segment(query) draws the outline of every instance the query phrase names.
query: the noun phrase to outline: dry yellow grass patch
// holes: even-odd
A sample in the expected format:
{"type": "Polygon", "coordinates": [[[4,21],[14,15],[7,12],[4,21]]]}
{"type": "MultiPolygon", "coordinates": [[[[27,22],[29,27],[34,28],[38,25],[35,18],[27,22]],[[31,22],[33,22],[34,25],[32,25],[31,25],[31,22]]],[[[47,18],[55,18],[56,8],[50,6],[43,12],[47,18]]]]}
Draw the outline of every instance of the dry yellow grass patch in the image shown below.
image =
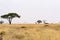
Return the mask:
{"type": "Polygon", "coordinates": [[[60,40],[60,24],[48,24],[46,27],[45,24],[14,24],[10,25],[6,24],[2,24],[1,26],[0,24],[0,32],[2,32],[2,31],[6,33],[3,35],[3,40],[60,40]]]}

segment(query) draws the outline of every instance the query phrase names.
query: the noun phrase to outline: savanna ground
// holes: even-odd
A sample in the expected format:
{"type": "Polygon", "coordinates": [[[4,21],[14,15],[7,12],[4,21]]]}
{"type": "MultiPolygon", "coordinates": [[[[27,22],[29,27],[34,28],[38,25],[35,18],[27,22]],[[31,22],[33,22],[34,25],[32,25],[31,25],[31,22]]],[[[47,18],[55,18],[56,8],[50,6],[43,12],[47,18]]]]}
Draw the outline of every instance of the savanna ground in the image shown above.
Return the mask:
{"type": "Polygon", "coordinates": [[[5,24],[0,24],[0,32],[3,32],[4,33],[2,37],[3,37],[3,40],[60,40],[60,24],[11,24],[13,25],[5,24]]]}

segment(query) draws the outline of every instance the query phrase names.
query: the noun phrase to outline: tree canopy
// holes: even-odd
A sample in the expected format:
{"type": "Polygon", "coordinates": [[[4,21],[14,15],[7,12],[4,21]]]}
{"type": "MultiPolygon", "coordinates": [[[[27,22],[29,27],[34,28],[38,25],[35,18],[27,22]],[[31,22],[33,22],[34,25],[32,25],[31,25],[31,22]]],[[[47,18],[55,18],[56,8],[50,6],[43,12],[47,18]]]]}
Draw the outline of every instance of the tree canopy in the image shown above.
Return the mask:
{"type": "Polygon", "coordinates": [[[42,22],[41,20],[37,20],[38,25],[39,23],[43,23],[42,22]]]}
{"type": "Polygon", "coordinates": [[[8,23],[11,24],[12,19],[16,17],[20,18],[20,16],[16,13],[9,13],[7,14],[3,15],[0,17],[6,19],[10,22],[8,23]]]}

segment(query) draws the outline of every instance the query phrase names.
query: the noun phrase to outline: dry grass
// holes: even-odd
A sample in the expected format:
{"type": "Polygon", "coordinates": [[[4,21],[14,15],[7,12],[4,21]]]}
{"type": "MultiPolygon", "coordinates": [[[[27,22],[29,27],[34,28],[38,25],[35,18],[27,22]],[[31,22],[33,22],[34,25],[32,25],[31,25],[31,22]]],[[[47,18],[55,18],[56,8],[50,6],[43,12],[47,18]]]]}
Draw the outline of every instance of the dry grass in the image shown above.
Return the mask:
{"type": "Polygon", "coordinates": [[[4,33],[3,38],[3,40],[60,40],[60,24],[47,24],[47,27],[46,24],[14,24],[10,25],[6,24],[2,24],[1,26],[0,24],[0,33],[3,32],[4,33]]]}

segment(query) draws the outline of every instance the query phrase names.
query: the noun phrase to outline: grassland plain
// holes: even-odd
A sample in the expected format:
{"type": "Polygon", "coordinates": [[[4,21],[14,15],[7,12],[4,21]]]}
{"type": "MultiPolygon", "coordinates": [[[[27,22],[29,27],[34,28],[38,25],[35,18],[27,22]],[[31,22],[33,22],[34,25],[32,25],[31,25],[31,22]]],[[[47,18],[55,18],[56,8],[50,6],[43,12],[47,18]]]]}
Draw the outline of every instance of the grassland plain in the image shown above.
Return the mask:
{"type": "Polygon", "coordinates": [[[3,37],[3,40],[60,40],[60,24],[46,24],[48,25],[44,24],[10,24],[12,25],[6,24],[0,24],[0,33],[3,32],[4,33],[2,37],[3,37]]]}

